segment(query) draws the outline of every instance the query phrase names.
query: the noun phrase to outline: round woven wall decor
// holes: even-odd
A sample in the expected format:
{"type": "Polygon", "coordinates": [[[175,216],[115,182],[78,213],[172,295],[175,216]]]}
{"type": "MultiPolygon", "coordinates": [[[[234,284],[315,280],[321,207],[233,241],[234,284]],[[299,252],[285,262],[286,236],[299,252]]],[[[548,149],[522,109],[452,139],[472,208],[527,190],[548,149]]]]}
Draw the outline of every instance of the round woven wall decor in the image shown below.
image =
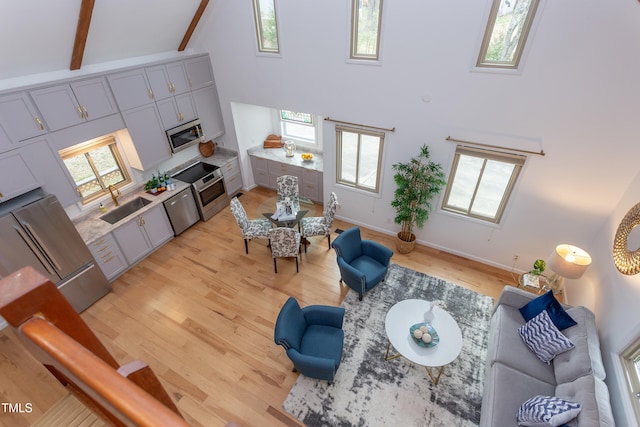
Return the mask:
{"type": "Polygon", "coordinates": [[[615,265],[620,272],[627,275],[633,275],[640,272],[640,248],[633,251],[629,250],[627,243],[630,234],[634,227],[640,224],[640,202],[629,210],[619,225],[614,239],[613,248],[613,256],[615,265]]]}

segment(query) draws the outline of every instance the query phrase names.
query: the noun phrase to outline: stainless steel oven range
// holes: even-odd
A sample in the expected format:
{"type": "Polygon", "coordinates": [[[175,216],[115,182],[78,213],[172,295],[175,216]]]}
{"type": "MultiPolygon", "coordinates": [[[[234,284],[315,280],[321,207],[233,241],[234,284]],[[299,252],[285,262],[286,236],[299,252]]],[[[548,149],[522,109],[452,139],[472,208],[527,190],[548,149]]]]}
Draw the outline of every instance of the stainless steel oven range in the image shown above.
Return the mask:
{"type": "Polygon", "coordinates": [[[225,207],[227,203],[227,196],[223,178],[222,171],[219,167],[199,161],[172,175],[173,178],[190,184],[193,192],[201,219],[205,221],[209,219],[225,207]]]}

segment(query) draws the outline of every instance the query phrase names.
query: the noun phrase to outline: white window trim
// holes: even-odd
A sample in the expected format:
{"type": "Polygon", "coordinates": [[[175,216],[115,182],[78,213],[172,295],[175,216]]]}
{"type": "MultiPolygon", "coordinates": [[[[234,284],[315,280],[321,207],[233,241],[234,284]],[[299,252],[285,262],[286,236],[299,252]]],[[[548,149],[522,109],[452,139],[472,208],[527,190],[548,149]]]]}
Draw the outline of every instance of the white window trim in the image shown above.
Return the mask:
{"type": "Polygon", "coordinates": [[[347,32],[348,36],[346,46],[346,63],[354,65],[382,66],[384,31],[385,25],[384,12],[385,8],[383,0],[381,1],[380,21],[378,39],[378,55],[377,59],[353,58],[351,57],[352,49],[352,43],[353,35],[352,30],[353,8],[352,10],[353,0],[348,1],[350,2],[345,2],[347,5],[347,32]]]}
{"type": "Polygon", "coordinates": [[[334,156],[335,162],[334,181],[334,185],[340,188],[361,194],[371,196],[380,199],[382,198],[384,179],[384,171],[386,147],[389,143],[389,138],[390,136],[388,131],[382,131],[378,129],[369,129],[365,127],[360,127],[351,125],[347,126],[340,125],[338,126],[334,126],[335,150],[334,156]],[[382,149],[380,154],[380,158],[378,166],[378,186],[377,190],[369,190],[359,187],[349,185],[339,181],[338,178],[340,165],[338,161],[338,140],[337,133],[339,129],[350,130],[356,132],[375,134],[382,134],[383,136],[382,149]]]}
{"type": "Polygon", "coordinates": [[[640,422],[640,400],[633,394],[640,392],[640,378],[634,373],[630,375],[629,370],[635,370],[635,369],[630,362],[629,359],[633,354],[637,355],[640,354],[640,336],[632,340],[621,352],[619,356],[621,370],[624,378],[625,388],[630,406],[631,406],[630,411],[635,417],[636,421],[640,422]]]}
{"type": "MultiPolygon", "coordinates": [[[[321,153],[323,149],[322,138],[322,129],[323,117],[321,116],[310,113],[312,116],[314,122],[316,143],[310,143],[305,140],[298,139],[294,137],[286,137],[286,139],[291,140],[295,143],[297,148],[302,147],[321,153]]],[[[280,109],[271,109],[272,125],[276,134],[281,134],[281,128],[280,109]]],[[[285,110],[296,111],[286,108],[281,108],[285,110]]],[[[285,135],[281,135],[283,139],[285,139],[285,135]]]]}
{"type": "MultiPolygon", "coordinates": [[[[120,131],[114,133],[105,135],[80,144],[76,144],[75,147],[83,144],[87,144],[93,141],[94,143],[107,138],[112,137],[115,139],[117,150],[118,150],[123,169],[125,170],[129,177],[130,181],[123,185],[116,187],[124,194],[138,187],[138,178],[131,167],[124,148],[120,139],[120,131]]],[[[108,194],[104,194],[99,197],[90,200],[84,203],[81,199],[74,203],[75,205],[81,213],[82,212],[90,211],[98,207],[100,203],[111,200],[111,196],[108,194]]],[[[67,149],[57,151],[58,156],[60,157],[61,165],[66,168],[59,152],[67,149]]],[[[64,171],[69,174],[69,179],[73,181],[70,172],[64,171]]],[[[66,149],[72,148],[71,146],[66,149]]]]}
{"type": "Polygon", "coordinates": [[[534,39],[541,21],[544,8],[546,4],[546,0],[539,0],[536,12],[532,22],[528,33],[527,40],[522,50],[520,59],[517,68],[491,67],[477,65],[480,52],[483,46],[486,29],[493,5],[493,1],[489,2],[486,8],[483,21],[485,24],[481,27],[476,48],[473,51],[475,55],[471,58],[470,71],[473,72],[516,76],[522,74],[528,57],[533,44],[532,40],[534,39]]]}
{"type": "Polygon", "coordinates": [[[517,190],[518,186],[522,179],[528,162],[528,157],[521,154],[511,152],[507,150],[492,150],[458,144],[453,151],[448,174],[445,189],[441,194],[441,199],[438,205],[439,207],[438,212],[460,219],[462,219],[494,228],[501,228],[504,223],[517,190]],[[493,153],[497,156],[516,157],[523,157],[522,163],[515,179],[509,187],[509,195],[503,204],[496,221],[478,216],[466,214],[445,206],[450,190],[450,184],[455,171],[454,166],[456,162],[456,153],[459,148],[473,151],[493,153]]]}

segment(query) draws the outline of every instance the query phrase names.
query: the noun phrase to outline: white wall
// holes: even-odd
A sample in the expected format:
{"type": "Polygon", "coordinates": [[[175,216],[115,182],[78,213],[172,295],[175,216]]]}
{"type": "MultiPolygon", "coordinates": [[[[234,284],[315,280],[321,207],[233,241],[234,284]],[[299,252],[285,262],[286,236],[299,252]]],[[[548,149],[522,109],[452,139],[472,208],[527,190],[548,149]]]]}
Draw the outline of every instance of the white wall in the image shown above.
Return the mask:
{"type": "MultiPolygon", "coordinates": [[[[213,3],[195,44],[211,53],[227,130],[232,128],[231,102],[298,110],[346,121],[395,128],[386,144],[381,198],[367,196],[337,187],[333,181],[334,167],[329,160],[335,154],[333,124],[324,122],[325,193],[336,190],[341,202],[341,216],[391,234],[397,231],[389,204],[394,188],[390,166],[416,154],[421,143],[429,144],[433,159],[449,170],[455,145],[444,141],[446,136],[531,150],[544,150],[547,155],[529,157],[502,223],[495,227],[435,211],[418,237],[420,242],[510,269],[513,255],[521,255],[515,269],[528,271],[536,258],[546,258],[558,243],[572,243],[590,252],[595,260],[583,279],[567,283],[569,302],[583,304],[597,311],[605,355],[617,350],[637,324],[628,320],[638,298],[638,277],[624,278],[610,264],[611,232],[625,210],[640,197],[627,188],[638,187],[639,126],[636,101],[640,98],[640,56],[635,54],[640,43],[640,3],[629,0],[586,2],[572,0],[543,2],[520,74],[512,75],[472,71],[491,0],[448,2],[405,1],[384,3],[381,65],[351,65],[346,59],[349,35],[349,2],[332,2],[277,0],[282,55],[270,58],[257,54],[250,2],[217,1],[213,3]],[[431,96],[431,102],[421,101],[424,94],[431,96]]],[[[226,132],[225,144],[236,145],[233,133],[226,132]]],[[[620,383],[610,377],[610,385],[616,388],[620,383]]],[[[619,423],[624,415],[615,407],[619,423]]]]}
{"type": "MultiPolygon", "coordinates": [[[[381,66],[348,64],[347,59],[349,8],[347,2],[282,1],[278,3],[282,55],[274,58],[257,55],[250,2],[215,2],[201,30],[196,46],[211,53],[226,125],[225,145],[237,146],[233,133],[231,102],[299,110],[343,120],[385,127],[397,127],[387,146],[382,198],[363,201],[359,194],[341,198],[341,214],[363,224],[392,233],[397,231],[389,204],[394,186],[390,170],[391,164],[413,157],[421,143],[429,143],[433,158],[449,169],[455,144],[443,141],[447,136],[534,150],[545,149],[546,157],[532,156],[526,165],[502,225],[494,227],[435,212],[418,236],[421,242],[493,264],[511,267],[513,254],[521,255],[516,268],[527,271],[535,258],[546,257],[557,243],[570,242],[589,251],[594,231],[599,229],[638,170],[633,158],[640,153],[640,146],[632,141],[637,130],[635,107],[640,91],[636,78],[640,69],[640,58],[632,53],[640,40],[640,26],[635,25],[635,17],[640,11],[637,2],[615,0],[602,4],[584,4],[576,0],[545,3],[521,74],[517,75],[471,72],[490,1],[429,3],[415,0],[385,3],[381,66]],[[420,99],[427,92],[433,99],[427,104],[420,99]]],[[[333,127],[324,125],[325,159],[332,151],[333,127]]],[[[325,191],[336,190],[330,174],[325,174],[325,191]]]]}
{"type": "Polygon", "coordinates": [[[640,319],[637,314],[640,303],[640,275],[627,276],[618,271],[613,261],[612,244],[619,224],[629,210],[640,201],[640,173],[633,181],[601,229],[592,242],[594,264],[587,271],[581,283],[572,283],[568,290],[572,295],[576,293],[575,305],[593,305],[598,322],[603,350],[603,355],[612,402],[618,424],[622,425],[623,414],[627,414],[627,419],[632,419],[633,413],[630,404],[630,397],[625,388],[626,384],[618,356],[629,344],[640,336],[640,319]]]}
{"type": "Polygon", "coordinates": [[[274,132],[272,123],[271,110],[268,108],[258,106],[235,103],[231,103],[231,111],[234,122],[234,129],[237,139],[237,148],[241,165],[242,174],[244,187],[249,189],[255,187],[255,182],[253,178],[250,159],[247,153],[248,149],[257,145],[261,145],[267,135],[274,132]]]}

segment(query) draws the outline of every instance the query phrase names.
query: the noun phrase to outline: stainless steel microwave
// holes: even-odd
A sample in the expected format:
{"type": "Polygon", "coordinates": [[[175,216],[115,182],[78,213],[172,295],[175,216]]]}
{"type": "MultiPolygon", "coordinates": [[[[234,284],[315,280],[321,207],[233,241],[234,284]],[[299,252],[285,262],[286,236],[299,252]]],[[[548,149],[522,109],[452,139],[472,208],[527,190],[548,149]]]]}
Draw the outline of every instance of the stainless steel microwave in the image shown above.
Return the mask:
{"type": "Polygon", "coordinates": [[[194,120],[166,131],[171,150],[171,151],[175,153],[195,144],[205,141],[205,136],[199,119],[194,120]]]}

